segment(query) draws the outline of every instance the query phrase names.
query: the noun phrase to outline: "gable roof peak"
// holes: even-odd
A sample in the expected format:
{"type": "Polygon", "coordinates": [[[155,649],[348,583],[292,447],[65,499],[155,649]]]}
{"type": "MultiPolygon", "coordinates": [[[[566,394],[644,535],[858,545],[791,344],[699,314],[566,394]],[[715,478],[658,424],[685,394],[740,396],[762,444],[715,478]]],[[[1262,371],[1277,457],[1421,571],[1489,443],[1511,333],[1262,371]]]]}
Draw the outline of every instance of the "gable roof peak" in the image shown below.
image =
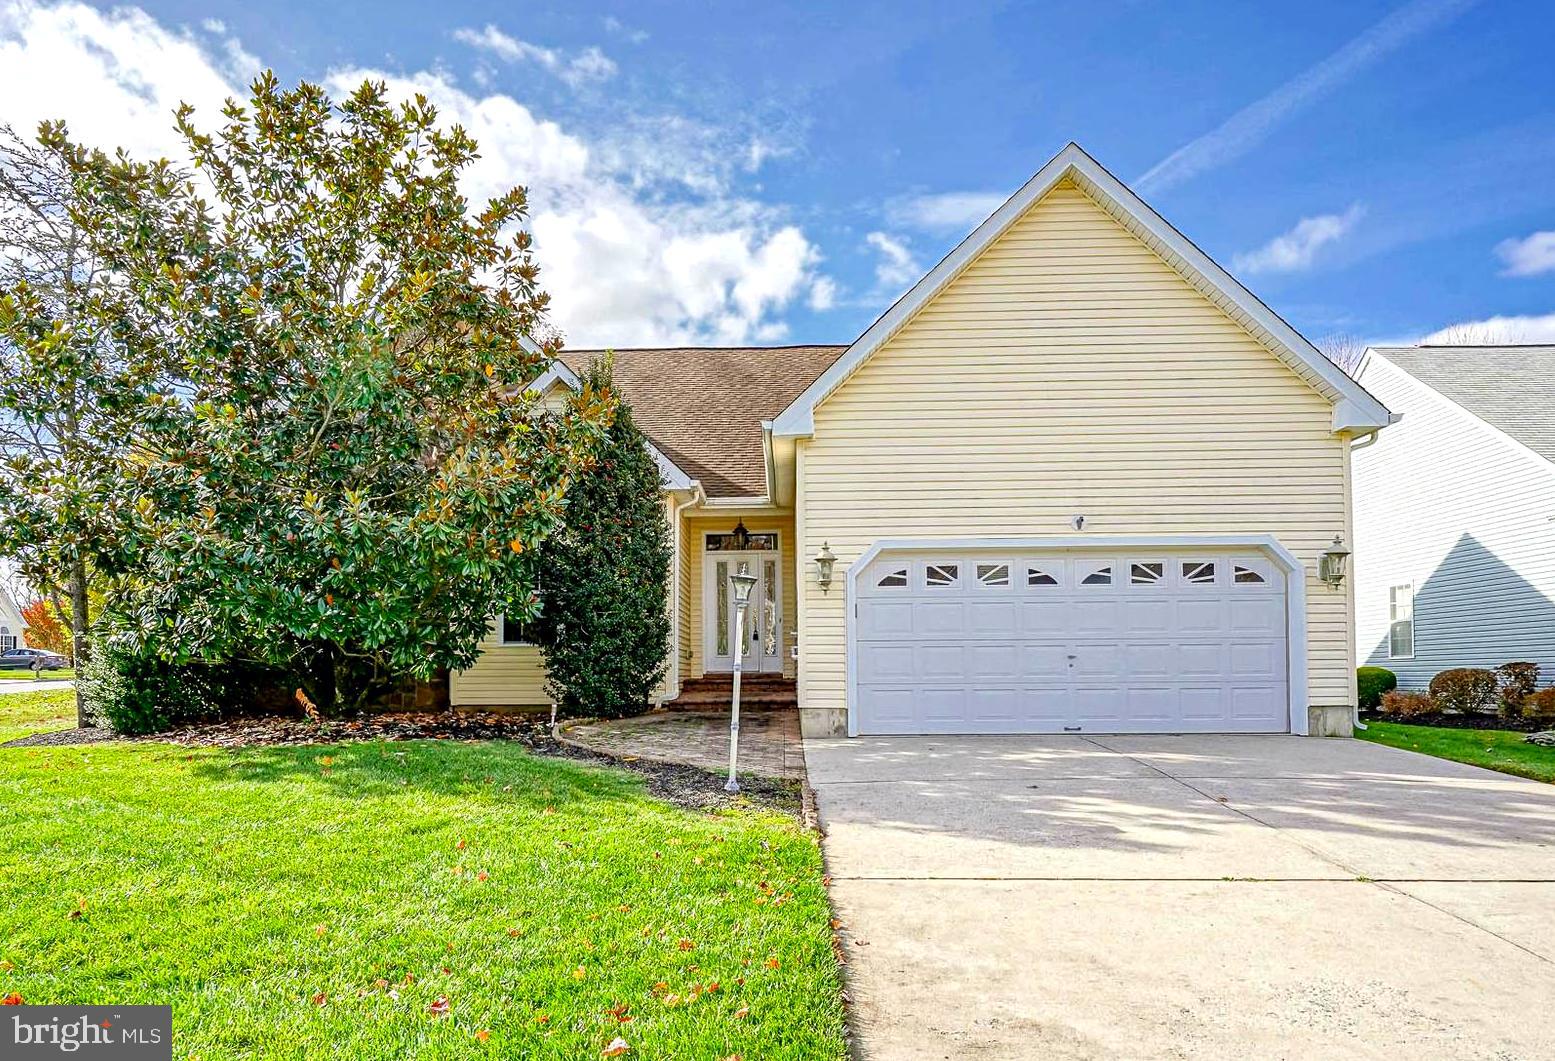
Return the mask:
{"type": "Polygon", "coordinates": [[[1369,432],[1388,425],[1391,417],[1383,405],[1169,223],[1074,141],[1070,141],[1023,185],[874,322],[822,375],[772,422],[775,436],[806,437],[814,433],[814,409],[1018,220],[1062,181],[1071,180],[1119,223],[1157,253],[1185,279],[1252,334],[1333,405],[1333,431],[1369,432]]]}

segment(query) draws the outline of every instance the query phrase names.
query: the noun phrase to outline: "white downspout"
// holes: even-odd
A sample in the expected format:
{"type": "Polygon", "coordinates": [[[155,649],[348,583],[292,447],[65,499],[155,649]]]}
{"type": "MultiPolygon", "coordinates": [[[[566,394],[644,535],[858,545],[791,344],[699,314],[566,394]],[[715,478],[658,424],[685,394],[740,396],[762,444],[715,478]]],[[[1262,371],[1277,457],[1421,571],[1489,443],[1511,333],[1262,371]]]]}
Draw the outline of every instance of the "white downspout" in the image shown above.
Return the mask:
{"type": "MultiPolygon", "coordinates": [[[[1381,428],[1370,430],[1364,437],[1357,440],[1352,440],[1350,450],[1352,454],[1356,451],[1371,446],[1376,442],[1381,428]]],[[[1370,728],[1360,720],[1358,697],[1352,711],[1352,727],[1358,731],[1365,731],[1370,728]]],[[[1402,417],[1398,414],[1390,414],[1390,423],[1395,422],[1402,417]]]]}

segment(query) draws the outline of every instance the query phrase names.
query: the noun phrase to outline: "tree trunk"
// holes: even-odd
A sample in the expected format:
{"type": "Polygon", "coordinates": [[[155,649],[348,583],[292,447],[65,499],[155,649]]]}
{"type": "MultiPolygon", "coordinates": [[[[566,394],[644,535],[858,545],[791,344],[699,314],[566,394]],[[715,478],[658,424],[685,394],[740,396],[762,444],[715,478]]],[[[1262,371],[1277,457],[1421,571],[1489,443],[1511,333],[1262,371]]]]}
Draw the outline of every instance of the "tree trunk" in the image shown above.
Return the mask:
{"type": "Polygon", "coordinates": [[[89,619],[88,607],[87,574],[85,560],[78,557],[72,562],[68,587],[71,599],[71,630],[73,663],[78,676],[75,686],[79,728],[89,726],[79,675],[81,666],[85,663],[89,651],[88,640],[89,619]]]}

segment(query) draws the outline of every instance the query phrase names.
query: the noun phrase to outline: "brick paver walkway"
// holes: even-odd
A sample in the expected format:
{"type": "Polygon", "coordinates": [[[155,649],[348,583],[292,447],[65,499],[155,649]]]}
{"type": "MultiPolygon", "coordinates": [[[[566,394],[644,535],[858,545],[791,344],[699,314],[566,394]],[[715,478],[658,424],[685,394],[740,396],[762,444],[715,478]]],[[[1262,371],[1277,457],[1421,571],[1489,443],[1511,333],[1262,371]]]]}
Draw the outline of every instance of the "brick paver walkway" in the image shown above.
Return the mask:
{"type": "MultiPolygon", "coordinates": [[[[687,764],[714,771],[727,770],[729,712],[675,710],[654,712],[634,718],[563,724],[559,734],[561,740],[610,755],[687,764]]],[[[797,712],[790,709],[765,710],[758,708],[742,710],[738,771],[772,777],[799,779],[805,775],[797,712]]]]}

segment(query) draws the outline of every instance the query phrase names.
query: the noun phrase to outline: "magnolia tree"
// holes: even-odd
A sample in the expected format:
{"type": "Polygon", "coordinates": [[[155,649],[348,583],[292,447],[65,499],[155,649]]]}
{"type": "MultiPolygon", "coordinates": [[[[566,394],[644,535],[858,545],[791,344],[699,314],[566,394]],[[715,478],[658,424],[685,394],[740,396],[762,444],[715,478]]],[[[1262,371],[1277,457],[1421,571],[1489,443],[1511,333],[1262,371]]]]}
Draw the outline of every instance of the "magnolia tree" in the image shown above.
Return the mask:
{"type": "MultiPolygon", "coordinates": [[[[116,472],[113,537],[123,572],[107,605],[114,643],[170,661],[237,660],[279,668],[324,713],[356,707],[399,680],[472,663],[494,603],[532,598],[535,549],[559,524],[569,483],[590,467],[615,411],[610,394],[587,387],[558,415],[523,392],[555,351],[528,338],[543,333],[545,301],[530,248],[524,191],[516,189],[474,210],[459,191],[459,175],[477,158],[476,145],[459,126],[444,128],[424,98],[396,104],[371,82],[337,105],[312,84],[284,91],[268,72],[255,80],[248,104],[228,103],[221,128],[203,132],[187,106],[176,117],[195,169],[112,156],[73,145],[60,127],[45,128],[42,145],[66,163],[73,181],[70,213],[104,270],[89,313],[133,378],[116,472]]],[[[46,340],[61,330],[35,307],[13,308],[11,332],[46,340]]]]}

